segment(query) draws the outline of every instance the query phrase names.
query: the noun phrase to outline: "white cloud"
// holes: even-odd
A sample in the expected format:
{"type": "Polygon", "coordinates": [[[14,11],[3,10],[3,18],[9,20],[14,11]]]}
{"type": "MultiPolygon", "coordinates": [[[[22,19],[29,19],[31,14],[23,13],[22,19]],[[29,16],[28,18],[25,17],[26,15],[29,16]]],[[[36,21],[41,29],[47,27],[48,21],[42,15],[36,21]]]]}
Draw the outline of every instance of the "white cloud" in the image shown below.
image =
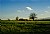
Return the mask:
{"type": "Polygon", "coordinates": [[[50,6],[47,7],[50,8],[50,6]]]}
{"type": "Polygon", "coordinates": [[[48,13],[48,11],[44,11],[47,13],[48,13]]]}
{"type": "Polygon", "coordinates": [[[40,15],[44,15],[44,16],[48,14],[49,12],[48,11],[44,11],[44,13],[40,15]]]}
{"type": "Polygon", "coordinates": [[[21,10],[17,10],[18,13],[21,13],[21,10]]]}
{"type": "Polygon", "coordinates": [[[17,10],[18,13],[24,13],[26,11],[22,10],[17,10]]]}
{"type": "Polygon", "coordinates": [[[30,7],[25,7],[29,10],[34,10],[30,7]]]}
{"type": "Polygon", "coordinates": [[[43,15],[45,14],[40,14],[43,15]]]}

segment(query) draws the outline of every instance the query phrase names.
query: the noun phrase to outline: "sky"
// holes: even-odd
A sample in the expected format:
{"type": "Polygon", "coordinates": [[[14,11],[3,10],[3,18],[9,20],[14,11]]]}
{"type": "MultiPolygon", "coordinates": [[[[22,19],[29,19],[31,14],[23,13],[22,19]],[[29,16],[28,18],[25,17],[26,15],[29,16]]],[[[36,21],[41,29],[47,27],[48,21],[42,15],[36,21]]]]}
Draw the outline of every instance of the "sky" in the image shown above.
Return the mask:
{"type": "Polygon", "coordinates": [[[32,12],[36,13],[38,18],[43,18],[50,17],[50,0],[0,0],[0,19],[14,19],[18,16],[20,18],[29,18],[30,13],[34,13],[32,12]]]}

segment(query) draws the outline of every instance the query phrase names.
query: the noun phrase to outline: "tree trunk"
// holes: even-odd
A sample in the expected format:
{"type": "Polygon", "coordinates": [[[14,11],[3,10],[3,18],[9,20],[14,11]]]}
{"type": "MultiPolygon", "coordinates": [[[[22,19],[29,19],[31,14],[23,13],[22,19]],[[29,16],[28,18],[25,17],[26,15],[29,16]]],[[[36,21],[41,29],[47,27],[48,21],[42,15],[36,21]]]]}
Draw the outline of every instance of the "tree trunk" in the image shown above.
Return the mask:
{"type": "Polygon", "coordinates": [[[33,20],[34,22],[34,17],[33,20]]]}

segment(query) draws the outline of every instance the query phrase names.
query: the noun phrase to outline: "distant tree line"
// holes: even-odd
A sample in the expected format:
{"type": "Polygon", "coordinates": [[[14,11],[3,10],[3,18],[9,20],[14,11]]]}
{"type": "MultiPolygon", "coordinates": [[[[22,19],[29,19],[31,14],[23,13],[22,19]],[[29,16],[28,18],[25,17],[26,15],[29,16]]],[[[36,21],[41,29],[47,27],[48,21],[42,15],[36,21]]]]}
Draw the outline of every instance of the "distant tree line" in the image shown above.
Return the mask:
{"type": "MultiPolygon", "coordinates": [[[[20,20],[18,16],[16,17],[16,21],[50,21],[50,19],[45,19],[35,20],[36,17],[37,19],[36,15],[38,14],[32,13],[31,13],[29,17],[29,20],[27,19],[20,18],[20,20]],[[30,20],[31,19],[33,20],[30,20]]],[[[7,20],[10,21],[10,19],[7,20]]],[[[0,18],[0,20],[1,20],[1,19],[0,18]]]]}
{"type": "Polygon", "coordinates": [[[37,21],[50,21],[50,19],[42,19],[40,20],[34,20],[37,21]]]}
{"type": "Polygon", "coordinates": [[[17,21],[50,21],[50,19],[45,19],[35,20],[36,17],[37,19],[36,15],[38,14],[32,13],[31,13],[29,17],[29,19],[29,20],[27,19],[23,19],[23,18],[18,19],[19,17],[17,15],[16,19],[17,21]],[[30,19],[34,19],[32,20],[30,20],[30,19]]]}
{"type": "MultiPolygon", "coordinates": [[[[29,17],[29,19],[33,19],[34,22],[35,17],[36,18],[37,18],[35,13],[31,13],[29,17]]],[[[22,21],[32,21],[32,20],[24,19],[22,18],[18,19],[19,17],[17,15],[16,20],[19,21],[17,20],[22,21]]]]}

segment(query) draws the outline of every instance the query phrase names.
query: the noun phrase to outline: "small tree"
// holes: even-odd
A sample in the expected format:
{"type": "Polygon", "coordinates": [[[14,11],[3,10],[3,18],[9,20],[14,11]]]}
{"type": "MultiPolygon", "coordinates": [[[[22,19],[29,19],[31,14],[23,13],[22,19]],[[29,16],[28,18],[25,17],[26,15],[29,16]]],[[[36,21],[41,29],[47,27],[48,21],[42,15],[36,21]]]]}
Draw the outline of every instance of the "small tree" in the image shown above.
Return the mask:
{"type": "Polygon", "coordinates": [[[29,17],[29,19],[33,19],[33,22],[36,17],[37,19],[36,15],[38,14],[32,13],[31,13],[29,17]]]}
{"type": "Polygon", "coordinates": [[[10,21],[10,19],[7,20],[10,21]]]}
{"type": "Polygon", "coordinates": [[[1,19],[0,18],[0,20],[1,20],[1,19]]]}
{"type": "Polygon", "coordinates": [[[19,17],[17,15],[16,19],[17,21],[19,17]]]}

